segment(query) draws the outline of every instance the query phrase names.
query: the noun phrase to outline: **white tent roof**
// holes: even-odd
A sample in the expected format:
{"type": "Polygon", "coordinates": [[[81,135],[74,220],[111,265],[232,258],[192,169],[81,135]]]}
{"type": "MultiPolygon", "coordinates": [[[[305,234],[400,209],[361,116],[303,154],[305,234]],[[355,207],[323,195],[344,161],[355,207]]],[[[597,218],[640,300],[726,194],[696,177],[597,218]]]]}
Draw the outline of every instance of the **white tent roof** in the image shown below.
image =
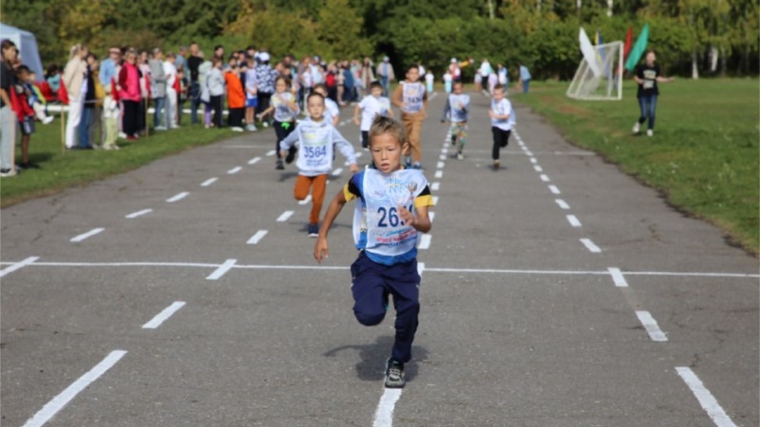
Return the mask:
{"type": "Polygon", "coordinates": [[[44,79],[44,72],[41,61],[35,36],[31,33],[2,23],[0,23],[0,40],[9,39],[16,45],[19,50],[22,63],[30,68],[36,75],[38,80],[44,79]]]}

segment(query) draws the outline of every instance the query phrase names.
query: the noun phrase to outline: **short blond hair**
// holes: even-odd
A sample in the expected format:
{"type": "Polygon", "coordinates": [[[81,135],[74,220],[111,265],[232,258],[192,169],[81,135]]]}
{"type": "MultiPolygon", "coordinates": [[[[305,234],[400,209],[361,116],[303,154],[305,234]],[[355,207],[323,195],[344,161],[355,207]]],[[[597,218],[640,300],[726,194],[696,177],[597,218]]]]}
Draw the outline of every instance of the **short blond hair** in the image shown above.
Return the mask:
{"type": "Polygon", "coordinates": [[[371,146],[373,137],[385,134],[389,134],[398,140],[400,146],[403,147],[406,143],[406,137],[403,125],[399,122],[386,116],[380,115],[376,116],[371,125],[368,135],[369,145],[371,146]]]}

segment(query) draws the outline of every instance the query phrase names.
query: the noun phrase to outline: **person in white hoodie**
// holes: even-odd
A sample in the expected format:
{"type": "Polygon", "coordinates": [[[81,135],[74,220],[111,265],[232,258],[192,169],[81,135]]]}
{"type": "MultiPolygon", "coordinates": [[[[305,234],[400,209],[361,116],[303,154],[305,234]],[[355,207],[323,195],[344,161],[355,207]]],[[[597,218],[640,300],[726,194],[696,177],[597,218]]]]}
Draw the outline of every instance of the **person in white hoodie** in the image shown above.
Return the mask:
{"type": "Polygon", "coordinates": [[[208,88],[211,108],[213,112],[212,126],[219,128],[222,128],[222,118],[223,98],[225,91],[225,82],[222,70],[223,62],[221,57],[214,57],[212,62],[213,66],[209,72],[206,80],[206,84],[208,88]]]}
{"type": "Polygon", "coordinates": [[[176,90],[174,87],[177,77],[177,69],[175,65],[176,57],[175,53],[168,53],[163,64],[163,69],[166,81],[165,121],[165,127],[169,129],[175,129],[179,127],[177,124],[177,107],[178,95],[176,90]]]}

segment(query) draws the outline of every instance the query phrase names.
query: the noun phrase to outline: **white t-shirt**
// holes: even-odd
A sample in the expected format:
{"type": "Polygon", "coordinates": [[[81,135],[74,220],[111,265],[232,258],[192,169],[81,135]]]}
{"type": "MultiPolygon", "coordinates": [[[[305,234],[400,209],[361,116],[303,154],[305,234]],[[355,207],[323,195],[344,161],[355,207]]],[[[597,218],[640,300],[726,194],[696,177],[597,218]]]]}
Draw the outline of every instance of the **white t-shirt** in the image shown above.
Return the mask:
{"type": "Polygon", "coordinates": [[[453,123],[460,123],[468,121],[470,106],[470,96],[466,94],[450,94],[448,100],[448,105],[450,109],[450,121],[453,123]]]}
{"type": "Polygon", "coordinates": [[[343,154],[350,163],[356,164],[356,156],[353,147],[332,124],[325,121],[315,122],[309,118],[300,122],[294,131],[287,136],[280,144],[280,150],[287,150],[297,142],[300,146],[297,163],[300,175],[309,176],[315,176],[330,173],[332,169],[333,151],[333,145],[343,154]]]}
{"type": "Polygon", "coordinates": [[[325,98],[325,110],[323,114],[324,120],[333,125],[335,117],[340,117],[340,111],[339,107],[336,102],[329,98],[325,98]]]}
{"type": "Polygon", "coordinates": [[[371,95],[365,97],[359,104],[362,114],[360,130],[363,131],[369,131],[372,123],[376,115],[387,115],[390,110],[390,100],[386,97],[380,97],[376,98],[371,95]]]}
{"type": "Polygon", "coordinates": [[[175,65],[167,61],[163,61],[163,67],[164,73],[166,77],[166,85],[167,89],[173,89],[176,80],[177,70],[175,65]]]}
{"type": "Polygon", "coordinates": [[[253,94],[248,91],[251,90],[257,90],[257,84],[258,86],[257,78],[257,74],[255,68],[251,68],[246,71],[245,77],[246,81],[245,87],[246,91],[246,99],[253,99],[257,98],[257,94],[253,94]]]}
{"type": "Polygon", "coordinates": [[[509,114],[509,119],[491,119],[492,126],[504,130],[512,130],[512,129],[516,122],[515,114],[512,108],[511,103],[508,99],[504,98],[498,102],[492,99],[491,104],[491,109],[498,115],[502,115],[509,114]]]}
{"type": "Polygon", "coordinates": [[[296,111],[294,111],[289,107],[285,101],[293,103],[295,102],[295,98],[293,94],[289,92],[287,92],[272,94],[271,103],[274,108],[274,120],[281,122],[287,122],[294,121],[300,111],[296,103],[296,111]]]}

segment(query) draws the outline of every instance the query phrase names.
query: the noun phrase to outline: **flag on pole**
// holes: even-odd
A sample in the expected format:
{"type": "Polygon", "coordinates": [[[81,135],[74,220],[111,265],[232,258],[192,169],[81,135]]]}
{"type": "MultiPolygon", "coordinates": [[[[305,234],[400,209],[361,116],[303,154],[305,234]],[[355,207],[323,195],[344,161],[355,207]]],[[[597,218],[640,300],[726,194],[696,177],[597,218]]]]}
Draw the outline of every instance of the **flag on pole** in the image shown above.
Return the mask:
{"type": "Polygon", "coordinates": [[[624,60],[627,59],[629,53],[632,47],[633,28],[632,24],[628,29],[624,46],[623,56],[624,60]]]}
{"type": "Polygon", "coordinates": [[[625,70],[633,71],[644,53],[648,42],[649,29],[648,24],[645,24],[636,42],[631,50],[628,58],[625,63],[625,70]]]}

